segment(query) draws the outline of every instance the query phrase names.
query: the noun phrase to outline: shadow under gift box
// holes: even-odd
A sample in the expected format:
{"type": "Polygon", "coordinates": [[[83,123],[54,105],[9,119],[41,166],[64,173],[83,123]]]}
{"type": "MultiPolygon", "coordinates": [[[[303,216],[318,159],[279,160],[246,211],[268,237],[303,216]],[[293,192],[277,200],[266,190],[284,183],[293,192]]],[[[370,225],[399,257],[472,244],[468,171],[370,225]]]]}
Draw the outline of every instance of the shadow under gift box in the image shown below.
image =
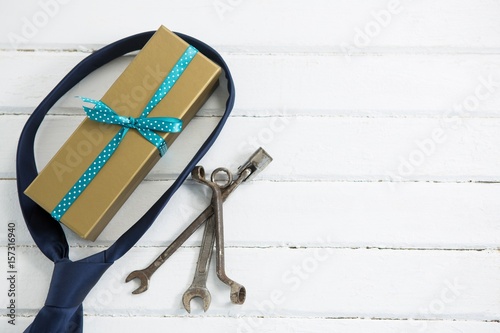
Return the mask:
{"type": "MultiPolygon", "coordinates": [[[[116,151],[60,219],[67,226],[81,237],[90,240],[95,240],[123,204],[160,158],[159,150],[134,129],[129,129],[116,151]]],[[[138,118],[165,78],[189,46],[187,43],[162,25],[100,100],[121,116],[138,118]]],[[[24,192],[50,214],[80,178],[121,128],[121,126],[100,123],[86,118],[24,192]]],[[[168,93],[151,112],[148,117],[173,117],[181,119],[185,128],[216,87],[222,69],[198,51],[183,73],[168,93]]],[[[155,132],[164,138],[168,148],[179,135],[174,133],[155,132]]]]}

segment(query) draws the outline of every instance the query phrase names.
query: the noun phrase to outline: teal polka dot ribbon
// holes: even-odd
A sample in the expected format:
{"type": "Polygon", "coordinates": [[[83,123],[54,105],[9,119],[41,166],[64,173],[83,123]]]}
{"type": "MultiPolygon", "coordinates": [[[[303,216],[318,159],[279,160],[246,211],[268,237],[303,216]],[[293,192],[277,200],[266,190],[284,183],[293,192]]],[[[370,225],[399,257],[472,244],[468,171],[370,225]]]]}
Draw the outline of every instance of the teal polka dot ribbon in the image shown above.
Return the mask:
{"type": "Polygon", "coordinates": [[[150,113],[159,102],[166,96],[190,63],[198,51],[195,47],[189,46],[174,66],[153,96],[141,114],[138,118],[120,116],[103,102],[83,97],[80,98],[85,102],[94,104],[93,108],[82,106],[88,117],[88,118],[98,122],[122,126],[120,130],[106,146],[54,209],[51,213],[53,218],[59,221],[62,217],[104,166],[114,153],[129,130],[133,128],[158,149],[160,156],[163,156],[166,152],[167,148],[165,140],[154,131],[176,133],[182,131],[182,120],[170,117],[147,117],[150,113]]]}

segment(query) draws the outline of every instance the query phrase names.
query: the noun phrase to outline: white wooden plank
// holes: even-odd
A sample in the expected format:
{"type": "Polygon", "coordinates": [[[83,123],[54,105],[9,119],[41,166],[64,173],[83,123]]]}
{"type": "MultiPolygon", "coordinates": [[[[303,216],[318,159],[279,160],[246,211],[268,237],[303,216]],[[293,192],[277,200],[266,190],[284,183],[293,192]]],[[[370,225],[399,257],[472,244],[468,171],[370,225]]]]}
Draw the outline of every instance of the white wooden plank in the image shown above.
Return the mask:
{"type": "MultiPolygon", "coordinates": [[[[226,242],[229,247],[290,247],[349,247],[473,249],[496,248],[500,242],[500,206],[497,201],[500,196],[500,184],[456,183],[403,183],[392,186],[386,183],[274,182],[255,182],[241,187],[224,206],[226,242]]],[[[188,183],[180,189],[149,231],[141,240],[139,245],[165,247],[208,205],[206,192],[197,185],[188,183]]],[[[142,215],[172,182],[155,181],[142,183],[133,195],[94,243],[83,240],[70,231],[66,230],[70,244],[84,246],[107,246],[115,240],[134,222],[142,215]]],[[[20,214],[14,181],[0,181],[0,220],[17,223],[17,245],[34,245],[20,214]]],[[[200,245],[201,235],[199,231],[185,243],[188,247],[200,245]]],[[[0,245],[7,245],[6,229],[0,229],[0,245]]]]}
{"type": "Polygon", "coordinates": [[[499,49],[500,24],[497,19],[500,8],[498,2],[493,0],[447,0],[438,2],[432,1],[383,0],[335,1],[323,0],[307,1],[238,1],[220,0],[209,2],[198,0],[186,4],[182,1],[159,2],[152,0],[141,1],[140,5],[130,0],[120,2],[91,0],[82,3],[65,0],[45,0],[32,3],[10,2],[2,14],[0,43],[3,48],[42,48],[51,47],[76,49],[105,44],[128,35],[155,29],[162,23],[172,29],[193,35],[222,49],[247,52],[251,51],[272,52],[323,52],[340,51],[342,47],[360,52],[375,49],[422,48],[426,50],[490,48],[499,49]]]}
{"type": "MultiPolygon", "coordinates": [[[[498,181],[500,160],[500,119],[476,118],[466,119],[454,130],[455,120],[448,122],[435,118],[391,118],[281,117],[262,118],[246,117],[235,117],[230,119],[219,139],[203,161],[205,167],[225,165],[234,169],[241,163],[259,146],[264,146],[275,160],[257,179],[293,181],[319,180],[323,181],[380,180],[407,181],[421,180],[440,181],[498,181]]],[[[149,175],[149,179],[162,179],[175,177],[194,154],[215,125],[218,118],[195,118],[149,175]]],[[[36,146],[37,160],[40,167],[44,166],[79,123],[82,117],[54,116],[48,117],[39,133],[39,139],[36,146]]],[[[13,138],[18,136],[27,117],[22,116],[0,115],[0,138],[5,144],[0,147],[0,178],[15,178],[15,151],[17,143],[13,138]]]]}
{"type": "MultiPolygon", "coordinates": [[[[342,55],[305,56],[301,55],[246,55],[224,54],[234,75],[237,89],[237,102],[234,115],[311,115],[318,116],[331,115],[354,116],[444,116],[458,115],[464,117],[478,116],[498,117],[500,108],[500,58],[496,55],[396,55],[390,54],[381,56],[359,55],[347,62],[342,55]]],[[[86,55],[81,53],[29,52],[0,52],[0,70],[4,77],[0,84],[1,113],[30,113],[67,72],[86,55]]],[[[53,112],[58,113],[81,114],[81,102],[73,96],[89,96],[93,98],[100,98],[126,66],[131,57],[125,57],[112,63],[91,75],[63,98],[53,112]]],[[[219,88],[216,94],[204,107],[201,115],[221,115],[226,90],[219,88]]]]}
{"type": "MultiPolygon", "coordinates": [[[[200,231],[153,278],[150,291],[137,297],[129,294],[138,284],[122,282],[131,270],[147,266],[207,203],[207,194],[188,181],[138,246],[110,269],[85,301],[86,332],[172,331],[257,332],[495,333],[499,331],[500,305],[498,301],[500,216],[499,209],[500,122],[499,2],[494,0],[431,0],[281,1],[198,0],[161,2],[146,0],[139,2],[42,0],[28,3],[10,1],[0,13],[0,141],[0,220],[16,222],[18,275],[18,327],[7,325],[5,295],[0,298],[0,332],[19,332],[29,324],[44,301],[52,267],[33,244],[20,215],[16,195],[14,165],[16,140],[29,113],[64,75],[93,49],[132,33],[155,29],[162,23],[175,30],[194,35],[222,51],[234,74],[238,92],[236,108],[219,141],[201,163],[209,170],[224,165],[234,169],[259,145],[267,149],[276,160],[255,181],[242,187],[225,206],[228,272],[249,289],[245,306],[230,305],[227,288],[210,275],[213,304],[205,315],[197,303],[192,315],[186,315],[179,300],[192,279],[200,238],[200,231]],[[15,45],[8,39],[44,15],[44,10],[55,14],[24,41],[15,45]],[[358,31],[372,28],[372,36],[364,37],[358,31]],[[16,52],[15,48],[47,51],[16,52]]],[[[67,231],[73,260],[104,249],[137,219],[172,181],[220,116],[225,92],[219,88],[177,144],[168,153],[95,243],[83,241],[67,231]]],[[[67,94],[44,124],[37,141],[37,161],[42,167],[81,120],[80,102],[73,95],[100,97],[132,58],[126,56],[98,71],[67,94]]],[[[0,256],[6,258],[6,231],[0,231],[0,256]]],[[[6,278],[0,280],[0,291],[7,291],[6,278]]]]}
{"type": "MultiPolygon", "coordinates": [[[[247,287],[247,300],[243,306],[230,305],[228,288],[217,280],[214,273],[209,276],[208,286],[212,294],[212,302],[208,315],[213,316],[235,317],[246,316],[285,317],[304,317],[421,319],[470,320],[490,321],[497,319],[500,313],[498,298],[500,288],[498,284],[500,257],[498,251],[469,251],[359,250],[326,248],[292,249],[267,248],[263,249],[230,248],[226,250],[228,274],[247,287]]],[[[181,303],[182,294],[191,282],[197,254],[196,248],[181,249],[154,276],[148,291],[140,295],[130,294],[139,285],[135,281],[126,284],[122,281],[130,271],[145,265],[160,252],[157,248],[135,248],[108,270],[95,289],[91,291],[84,304],[87,313],[93,315],[143,316],[186,315],[181,303]]],[[[18,292],[16,301],[19,314],[32,314],[42,305],[45,298],[53,265],[39,253],[38,249],[30,247],[17,247],[18,292]]],[[[90,253],[95,249],[80,248],[71,250],[74,259],[90,253]]],[[[0,288],[6,290],[7,279],[1,279],[0,288]]],[[[0,313],[5,314],[6,310],[4,298],[0,313]]],[[[6,247],[1,247],[0,252],[5,257],[6,247]]],[[[193,314],[199,314],[201,309],[193,309],[193,314]]]]}
{"type": "MultiPolygon", "coordinates": [[[[457,321],[409,321],[387,320],[353,319],[298,318],[272,318],[238,317],[224,318],[205,316],[161,317],[119,317],[86,315],[84,321],[85,329],[90,332],[101,332],[116,333],[140,331],[151,333],[162,333],[173,330],[178,333],[190,333],[194,331],[228,333],[245,333],[260,332],[264,333],[315,332],[328,332],[361,333],[367,332],[382,333],[420,333],[423,329],[428,333],[497,333],[500,324],[493,322],[457,321]]],[[[0,331],[9,333],[20,332],[32,322],[33,317],[21,317],[16,320],[17,328],[10,327],[3,318],[0,318],[0,331]]]]}

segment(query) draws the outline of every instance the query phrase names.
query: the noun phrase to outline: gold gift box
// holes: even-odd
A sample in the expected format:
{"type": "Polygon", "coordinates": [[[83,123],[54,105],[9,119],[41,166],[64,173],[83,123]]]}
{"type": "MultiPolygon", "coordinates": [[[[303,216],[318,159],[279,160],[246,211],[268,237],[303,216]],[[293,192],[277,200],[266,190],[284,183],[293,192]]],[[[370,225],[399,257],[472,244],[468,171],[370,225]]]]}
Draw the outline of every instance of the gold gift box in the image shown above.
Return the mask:
{"type": "MultiPolygon", "coordinates": [[[[118,148],[101,170],[61,218],[61,222],[83,238],[94,241],[130,195],[158,161],[160,157],[158,149],[132,128],[125,136],[118,148]]],[[[106,104],[121,116],[139,117],[147,104],[167,75],[187,48],[188,44],[166,28],[162,26],[152,37],[101,99],[106,104]]],[[[80,125],[26,190],[25,194],[50,213],[54,209],[114,136],[119,132],[121,126],[102,124],[86,118],[80,125]]],[[[170,91],[152,111],[148,117],[174,117],[182,120],[184,128],[208,98],[217,85],[222,69],[202,54],[198,52],[170,91]]],[[[165,139],[168,148],[179,134],[155,132],[165,139]]]]}

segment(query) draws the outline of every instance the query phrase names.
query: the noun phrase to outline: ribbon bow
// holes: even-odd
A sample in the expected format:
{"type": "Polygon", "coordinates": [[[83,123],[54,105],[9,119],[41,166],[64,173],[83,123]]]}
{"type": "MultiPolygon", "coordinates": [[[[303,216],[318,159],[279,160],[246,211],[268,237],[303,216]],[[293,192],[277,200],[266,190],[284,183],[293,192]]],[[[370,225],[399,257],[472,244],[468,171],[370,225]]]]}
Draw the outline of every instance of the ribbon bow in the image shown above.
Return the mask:
{"type": "Polygon", "coordinates": [[[83,106],[83,108],[89,118],[95,121],[103,123],[119,125],[123,127],[117,135],[120,142],[129,129],[135,129],[147,140],[155,146],[156,146],[162,156],[166,153],[167,147],[163,138],[154,131],[176,133],[182,131],[182,120],[171,117],[139,117],[137,118],[121,116],[116,113],[108,106],[103,102],[84,97],[79,97],[85,102],[91,103],[95,105],[94,108],[83,106]]]}

